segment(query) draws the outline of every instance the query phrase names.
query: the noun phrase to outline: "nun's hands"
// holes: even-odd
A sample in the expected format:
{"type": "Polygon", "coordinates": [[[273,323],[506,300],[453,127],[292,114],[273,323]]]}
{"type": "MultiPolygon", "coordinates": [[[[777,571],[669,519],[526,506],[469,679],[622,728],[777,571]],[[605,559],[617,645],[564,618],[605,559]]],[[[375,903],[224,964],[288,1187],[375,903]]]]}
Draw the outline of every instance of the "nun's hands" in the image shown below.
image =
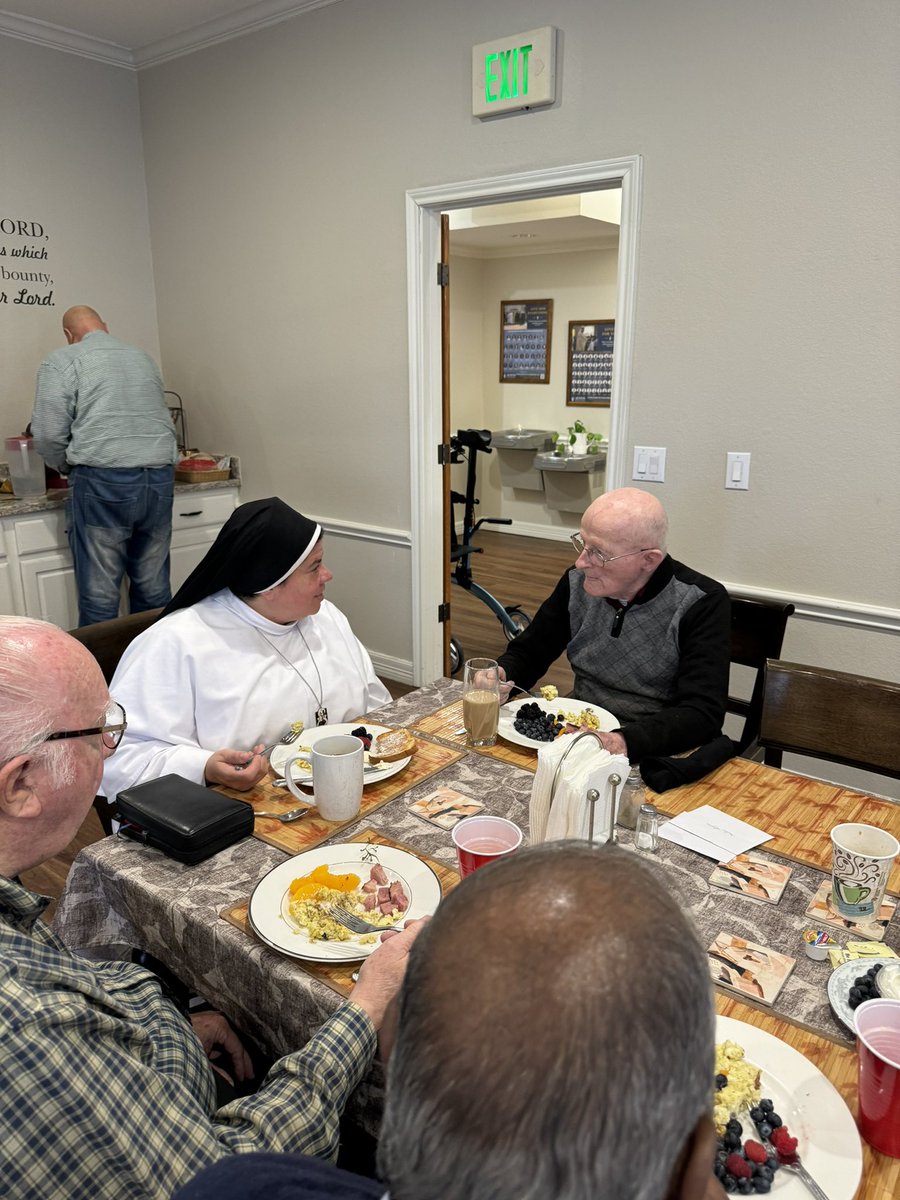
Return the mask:
{"type": "Polygon", "coordinates": [[[268,772],[268,758],[258,752],[265,748],[261,742],[252,752],[224,749],[214,752],[206,762],[204,776],[205,784],[219,784],[240,791],[251,790],[268,772]]]}

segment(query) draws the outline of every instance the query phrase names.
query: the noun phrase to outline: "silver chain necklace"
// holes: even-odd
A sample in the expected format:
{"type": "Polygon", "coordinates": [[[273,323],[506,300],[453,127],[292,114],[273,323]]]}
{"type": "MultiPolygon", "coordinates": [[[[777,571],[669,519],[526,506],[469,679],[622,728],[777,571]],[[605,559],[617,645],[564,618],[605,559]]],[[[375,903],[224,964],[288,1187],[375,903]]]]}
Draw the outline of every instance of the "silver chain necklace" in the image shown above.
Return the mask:
{"type": "Polygon", "coordinates": [[[301,629],[297,626],[297,632],[299,633],[311,661],[316,674],[319,689],[318,694],[293,661],[286,656],[275,643],[269,640],[260,628],[255,627],[262,638],[298,676],[311,693],[318,706],[315,711],[315,722],[317,726],[328,725],[328,713],[327,708],[324,704],[324,689],[318,666],[301,629]]]}

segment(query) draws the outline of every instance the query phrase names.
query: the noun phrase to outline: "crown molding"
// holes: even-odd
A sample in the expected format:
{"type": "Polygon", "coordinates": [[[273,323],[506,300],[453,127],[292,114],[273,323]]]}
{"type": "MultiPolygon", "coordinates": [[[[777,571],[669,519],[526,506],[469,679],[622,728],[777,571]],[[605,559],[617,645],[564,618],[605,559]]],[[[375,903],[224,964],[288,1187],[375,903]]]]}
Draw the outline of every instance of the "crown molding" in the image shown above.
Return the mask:
{"type": "Polygon", "coordinates": [[[182,33],[133,49],[35,19],[0,10],[0,34],[123,68],[137,70],[156,65],[259,30],[315,9],[333,4],[340,0],[261,0],[239,11],[201,24],[182,33]]]}
{"type": "Polygon", "coordinates": [[[0,34],[49,48],[58,50],[123,68],[134,69],[134,55],[130,50],[117,44],[88,36],[69,29],[35,19],[0,10],[0,34]]]}

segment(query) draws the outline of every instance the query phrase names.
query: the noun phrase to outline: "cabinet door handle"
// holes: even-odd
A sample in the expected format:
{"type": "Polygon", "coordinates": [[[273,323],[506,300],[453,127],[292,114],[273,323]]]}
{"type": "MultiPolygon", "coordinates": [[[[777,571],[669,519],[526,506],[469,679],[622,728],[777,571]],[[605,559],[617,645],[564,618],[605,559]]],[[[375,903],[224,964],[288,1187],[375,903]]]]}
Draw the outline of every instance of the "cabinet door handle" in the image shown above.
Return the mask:
{"type": "Polygon", "coordinates": [[[184,517],[192,517],[202,515],[203,509],[189,512],[183,512],[178,514],[179,516],[184,517]]]}

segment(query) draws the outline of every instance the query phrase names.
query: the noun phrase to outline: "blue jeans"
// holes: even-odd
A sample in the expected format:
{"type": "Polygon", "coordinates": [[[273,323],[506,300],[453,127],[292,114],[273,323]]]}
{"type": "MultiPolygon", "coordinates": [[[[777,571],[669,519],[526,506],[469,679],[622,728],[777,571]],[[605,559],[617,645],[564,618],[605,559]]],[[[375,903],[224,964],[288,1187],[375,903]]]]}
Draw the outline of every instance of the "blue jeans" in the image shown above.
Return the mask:
{"type": "Polygon", "coordinates": [[[175,469],[171,466],[151,468],[99,468],[76,466],[70,472],[66,512],[68,537],[74,563],[79,605],[79,626],[118,617],[121,585],[126,573],[129,580],[129,607],[132,614],[167,604],[171,597],[169,565],[175,469]]]}

